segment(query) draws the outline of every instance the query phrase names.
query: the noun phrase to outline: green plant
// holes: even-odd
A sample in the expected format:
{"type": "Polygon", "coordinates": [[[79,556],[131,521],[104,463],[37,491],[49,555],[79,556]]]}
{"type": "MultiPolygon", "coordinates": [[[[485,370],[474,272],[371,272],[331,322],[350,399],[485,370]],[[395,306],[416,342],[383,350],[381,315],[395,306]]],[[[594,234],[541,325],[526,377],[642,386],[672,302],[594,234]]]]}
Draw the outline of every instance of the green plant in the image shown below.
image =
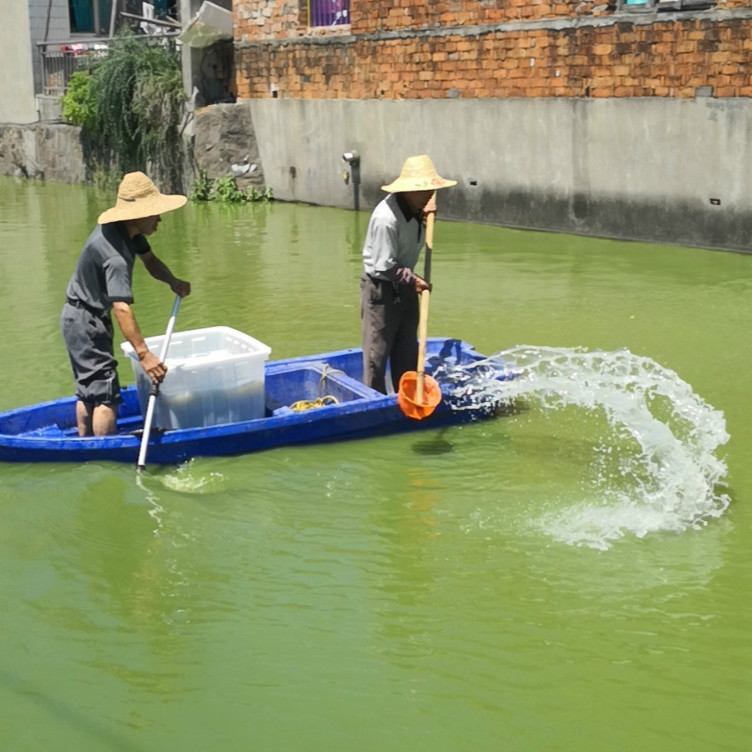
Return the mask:
{"type": "Polygon", "coordinates": [[[74,74],[75,86],[70,94],[67,119],[82,126],[92,173],[107,167],[118,175],[135,170],[147,171],[169,190],[180,189],[182,182],[183,152],[180,125],[184,115],[185,99],[178,54],[173,43],[163,38],[137,38],[127,31],[110,41],[106,56],[92,65],[91,74],[74,74]]]}
{"type": "Polygon", "coordinates": [[[200,170],[198,175],[194,180],[190,194],[190,199],[205,201],[215,200],[233,203],[264,201],[270,201],[273,197],[272,187],[266,187],[262,192],[252,186],[248,191],[244,191],[238,187],[235,177],[231,175],[214,179],[209,178],[204,171],[200,170]]]}
{"type": "Polygon", "coordinates": [[[213,180],[209,178],[203,170],[200,170],[198,176],[194,179],[190,194],[190,199],[200,201],[209,201],[213,187],[213,180]]]}
{"type": "Polygon", "coordinates": [[[62,98],[62,115],[65,121],[77,125],[91,129],[95,127],[96,119],[96,101],[92,93],[91,78],[89,72],[76,72],[71,75],[66,92],[62,98]]]}
{"type": "Polygon", "coordinates": [[[234,176],[224,176],[216,179],[214,183],[214,194],[219,200],[234,203],[242,202],[247,200],[247,194],[239,189],[234,176]]]}

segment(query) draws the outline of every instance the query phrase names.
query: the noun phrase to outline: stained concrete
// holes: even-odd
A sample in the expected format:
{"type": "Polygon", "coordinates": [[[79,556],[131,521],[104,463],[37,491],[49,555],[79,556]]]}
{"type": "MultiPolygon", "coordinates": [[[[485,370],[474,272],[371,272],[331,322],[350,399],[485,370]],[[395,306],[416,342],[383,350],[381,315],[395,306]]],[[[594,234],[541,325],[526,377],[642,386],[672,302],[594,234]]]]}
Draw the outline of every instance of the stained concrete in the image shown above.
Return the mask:
{"type": "MultiPolygon", "coordinates": [[[[752,100],[720,100],[708,97],[694,100],[646,99],[561,99],[382,101],[262,99],[214,106],[198,111],[192,128],[194,166],[213,178],[232,174],[232,166],[257,165],[239,178],[241,187],[271,188],[276,199],[347,208],[371,209],[384,194],[379,187],[396,177],[407,155],[429,153],[441,175],[458,180],[458,185],[439,194],[442,218],[578,234],[742,251],[752,249],[752,100]],[[341,156],[350,150],[360,153],[360,184],[354,192],[352,168],[341,156]]],[[[77,127],[38,123],[31,126],[0,126],[0,173],[79,183],[86,179],[77,127]]]]}
{"type": "Polygon", "coordinates": [[[80,127],[61,124],[38,123],[31,125],[0,125],[0,174],[69,183],[82,183],[86,181],[86,174],[80,136],[80,127]]]}
{"type": "Polygon", "coordinates": [[[694,100],[652,98],[622,99],[473,99],[386,101],[255,99],[236,105],[249,107],[267,182],[278,199],[341,207],[353,207],[353,186],[344,180],[343,151],[360,152],[360,208],[371,208],[383,195],[379,187],[396,177],[406,156],[429,153],[441,175],[458,180],[458,186],[440,193],[440,210],[443,218],[591,235],[748,251],[752,221],[752,101],[746,99],[720,100],[708,97],[694,100]]]}

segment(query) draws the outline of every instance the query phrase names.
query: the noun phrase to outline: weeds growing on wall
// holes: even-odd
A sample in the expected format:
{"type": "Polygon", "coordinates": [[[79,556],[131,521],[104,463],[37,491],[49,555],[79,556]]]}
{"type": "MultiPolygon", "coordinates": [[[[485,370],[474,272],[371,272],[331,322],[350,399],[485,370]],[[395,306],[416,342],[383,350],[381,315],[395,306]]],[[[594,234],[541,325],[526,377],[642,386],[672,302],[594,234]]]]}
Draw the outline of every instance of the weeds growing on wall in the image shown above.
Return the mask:
{"type": "Polygon", "coordinates": [[[110,41],[106,56],[92,65],[89,72],[80,72],[73,75],[63,101],[63,116],[69,122],[82,126],[82,139],[91,177],[100,183],[117,182],[124,173],[136,170],[147,172],[164,190],[182,191],[184,155],[180,129],[185,111],[185,98],[178,53],[173,41],[163,37],[136,38],[131,32],[125,32],[110,41]]]}

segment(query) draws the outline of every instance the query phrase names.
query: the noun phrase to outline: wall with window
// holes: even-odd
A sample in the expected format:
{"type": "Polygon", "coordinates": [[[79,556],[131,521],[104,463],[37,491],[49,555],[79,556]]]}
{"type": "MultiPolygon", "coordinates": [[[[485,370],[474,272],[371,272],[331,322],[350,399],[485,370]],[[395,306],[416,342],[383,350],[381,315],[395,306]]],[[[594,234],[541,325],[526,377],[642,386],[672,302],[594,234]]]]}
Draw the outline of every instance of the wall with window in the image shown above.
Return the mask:
{"type": "Polygon", "coordinates": [[[307,26],[307,1],[298,3],[238,2],[233,6],[236,18],[236,93],[239,98],[262,97],[386,99],[544,97],[752,97],[752,75],[749,68],[752,46],[752,2],[699,0],[646,0],[640,3],[618,0],[611,5],[584,0],[578,3],[549,3],[536,0],[458,0],[446,1],[352,0],[348,13],[349,25],[307,26]]]}
{"type": "Polygon", "coordinates": [[[441,172],[459,180],[458,186],[440,199],[444,218],[586,234],[750,251],[752,150],[748,136],[752,127],[752,0],[590,0],[550,2],[527,0],[350,0],[347,24],[311,25],[307,2],[235,1],[235,84],[238,101],[251,110],[266,181],[279,199],[334,206],[352,206],[356,189],[365,209],[382,197],[381,185],[396,174],[407,154],[430,153],[441,172]],[[343,152],[360,152],[360,185],[356,188],[344,179],[343,152]]]}
{"type": "Polygon", "coordinates": [[[355,0],[292,0],[287,3],[279,4],[265,0],[239,0],[233,3],[236,39],[243,41],[266,39],[292,39],[307,36],[349,33],[350,27],[350,4],[355,0]]]}

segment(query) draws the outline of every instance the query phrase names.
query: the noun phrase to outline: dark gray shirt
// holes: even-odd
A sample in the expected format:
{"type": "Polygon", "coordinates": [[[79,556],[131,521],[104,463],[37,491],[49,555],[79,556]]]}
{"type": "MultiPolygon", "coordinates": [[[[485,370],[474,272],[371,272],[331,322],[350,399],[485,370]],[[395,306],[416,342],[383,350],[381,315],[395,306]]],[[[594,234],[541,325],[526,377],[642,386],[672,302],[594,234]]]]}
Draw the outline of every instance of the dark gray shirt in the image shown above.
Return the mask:
{"type": "Polygon", "coordinates": [[[132,282],[132,273],[136,255],[150,252],[150,247],[144,235],[137,235],[131,240],[128,235],[123,223],[117,222],[96,226],[84,245],[75,270],[66,290],[66,297],[70,300],[80,301],[84,306],[95,311],[105,313],[111,310],[113,302],[133,303],[132,282]]]}

